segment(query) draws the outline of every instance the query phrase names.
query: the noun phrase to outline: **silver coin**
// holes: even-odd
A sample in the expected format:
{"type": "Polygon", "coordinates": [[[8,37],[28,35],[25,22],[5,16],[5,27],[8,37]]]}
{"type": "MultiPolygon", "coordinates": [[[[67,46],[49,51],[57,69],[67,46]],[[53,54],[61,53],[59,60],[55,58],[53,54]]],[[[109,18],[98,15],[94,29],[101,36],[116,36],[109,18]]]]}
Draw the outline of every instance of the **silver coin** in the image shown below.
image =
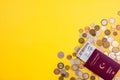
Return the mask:
{"type": "Polygon", "coordinates": [[[77,52],[78,52],[80,48],[78,47],[80,46],[77,46],[73,49],[77,52]]]}
{"type": "Polygon", "coordinates": [[[79,61],[81,60],[77,58],[73,61],[75,61],[75,64],[79,65],[81,62],[79,61]]]}
{"type": "Polygon", "coordinates": [[[76,76],[82,76],[83,74],[83,72],[79,70],[78,70],[75,72],[76,76]]]}
{"type": "Polygon", "coordinates": [[[103,25],[101,29],[103,30],[101,31],[103,31],[107,30],[106,29],[105,25],[104,27],[103,25]]]}
{"type": "Polygon", "coordinates": [[[65,74],[66,72],[63,68],[60,72],[61,74],[65,74]]]}
{"type": "Polygon", "coordinates": [[[89,74],[87,73],[83,73],[83,77],[84,79],[88,79],[89,78],[89,74]]]}
{"type": "Polygon", "coordinates": [[[77,64],[73,64],[71,68],[72,68],[73,71],[75,71],[79,69],[78,65],[77,64]]]}
{"type": "Polygon", "coordinates": [[[65,74],[65,78],[68,78],[69,77],[69,73],[67,71],[65,74]]]}
{"type": "Polygon", "coordinates": [[[106,19],[102,19],[104,20],[101,20],[101,24],[104,26],[105,26],[109,23],[108,22],[106,19]]]}
{"type": "Polygon", "coordinates": [[[115,22],[115,18],[110,18],[110,20],[109,20],[111,24],[114,24],[115,22]]]}
{"type": "Polygon", "coordinates": [[[120,80],[120,77],[115,77],[114,80],[120,80]]]}
{"type": "Polygon", "coordinates": [[[57,66],[59,69],[63,69],[64,68],[64,64],[61,62],[60,63],[59,62],[57,66]]]}
{"type": "Polygon", "coordinates": [[[58,54],[58,58],[63,58],[64,56],[64,52],[61,52],[61,50],[58,54]]]}

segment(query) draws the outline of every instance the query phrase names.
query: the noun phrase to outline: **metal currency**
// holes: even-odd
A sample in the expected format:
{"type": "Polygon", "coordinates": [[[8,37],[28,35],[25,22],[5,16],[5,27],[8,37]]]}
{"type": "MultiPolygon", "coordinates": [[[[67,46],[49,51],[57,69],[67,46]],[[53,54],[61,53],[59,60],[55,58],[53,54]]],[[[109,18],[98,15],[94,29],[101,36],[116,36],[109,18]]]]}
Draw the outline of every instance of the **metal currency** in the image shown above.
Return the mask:
{"type": "Polygon", "coordinates": [[[70,80],[76,80],[76,78],[75,77],[71,77],[70,80]]]}
{"type": "Polygon", "coordinates": [[[66,59],[67,58],[69,60],[73,59],[72,58],[72,56],[71,55],[67,55],[66,59]]]}
{"type": "Polygon", "coordinates": [[[101,28],[100,27],[99,25],[95,25],[94,29],[97,31],[101,28]]]}
{"type": "Polygon", "coordinates": [[[90,76],[90,80],[95,80],[95,76],[90,76]]]}
{"type": "Polygon", "coordinates": [[[58,58],[60,58],[60,59],[64,57],[64,52],[59,52],[58,54],[58,58]]]}
{"type": "Polygon", "coordinates": [[[113,47],[112,50],[112,52],[117,53],[120,51],[120,49],[117,47],[113,47]]]}
{"type": "Polygon", "coordinates": [[[110,30],[106,29],[108,30],[105,30],[104,34],[105,32],[105,35],[110,35],[111,31],[110,33],[110,30]]]}
{"type": "Polygon", "coordinates": [[[82,75],[84,79],[88,79],[89,78],[89,74],[87,73],[83,73],[83,75],[82,75]]]}
{"type": "Polygon", "coordinates": [[[93,36],[96,36],[96,31],[94,29],[90,29],[89,33],[93,36]]]}
{"type": "Polygon", "coordinates": [[[96,43],[98,46],[102,46],[102,40],[97,40],[96,43]]]}
{"type": "Polygon", "coordinates": [[[120,16],[120,11],[117,12],[118,16],[120,16]]]}
{"type": "Polygon", "coordinates": [[[83,72],[79,70],[78,70],[74,73],[76,73],[76,76],[82,76],[83,72]]]}
{"type": "Polygon", "coordinates": [[[83,38],[80,38],[79,41],[79,43],[83,44],[85,41],[83,38]]]}
{"type": "Polygon", "coordinates": [[[117,36],[118,33],[115,31],[113,33],[114,36],[117,36]]]}
{"type": "Polygon", "coordinates": [[[107,40],[104,44],[103,42],[103,47],[105,48],[109,48],[110,44],[107,40]]]}
{"type": "Polygon", "coordinates": [[[77,64],[73,64],[71,68],[74,72],[75,71],[79,69],[78,65],[77,64]]]}
{"type": "Polygon", "coordinates": [[[103,25],[101,29],[103,30],[101,31],[103,31],[107,30],[106,29],[105,25],[104,27],[103,25]]]}
{"type": "Polygon", "coordinates": [[[57,66],[59,69],[63,69],[64,68],[64,64],[61,62],[60,63],[59,62],[57,66]]]}
{"type": "Polygon", "coordinates": [[[88,34],[84,33],[83,32],[82,37],[87,37],[87,35],[88,34]]]}
{"type": "Polygon", "coordinates": [[[83,31],[83,29],[79,29],[79,32],[82,33],[83,31]]]}
{"type": "Polygon", "coordinates": [[[61,76],[57,79],[60,80],[64,80],[64,77],[61,76]]]}
{"type": "Polygon", "coordinates": [[[120,25],[116,25],[116,29],[119,30],[120,30],[120,25]]]}
{"type": "Polygon", "coordinates": [[[54,74],[56,75],[60,74],[60,70],[58,69],[54,69],[54,74]]]}
{"type": "Polygon", "coordinates": [[[102,19],[101,22],[102,25],[105,26],[109,23],[108,22],[107,19],[102,19]]]}
{"type": "Polygon", "coordinates": [[[69,64],[68,66],[67,64],[65,67],[65,70],[69,70],[70,68],[69,64]]]}
{"type": "Polygon", "coordinates": [[[113,41],[112,44],[113,47],[117,47],[119,44],[117,41],[113,41]]]}
{"type": "Polygon", "coordinates": [[[110,18],[110,20],[109,20],[111,24],[114,24],[115,22],[115,18],[110,18]]]}
{"type": "Polygon", "coordinates": [[[77,52],[78,52],[80,48],[78,47],[80,46],[77,46],[73,49],[77,52]]]}

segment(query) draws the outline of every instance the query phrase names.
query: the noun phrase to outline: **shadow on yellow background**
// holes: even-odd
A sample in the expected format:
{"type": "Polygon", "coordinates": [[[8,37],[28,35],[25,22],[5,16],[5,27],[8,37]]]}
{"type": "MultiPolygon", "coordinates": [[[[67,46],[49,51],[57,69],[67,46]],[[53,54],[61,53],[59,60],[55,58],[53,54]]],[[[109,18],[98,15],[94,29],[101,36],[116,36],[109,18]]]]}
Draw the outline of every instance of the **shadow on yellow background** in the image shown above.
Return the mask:
{"type": "MultiPolygon", "coordinates": [[[[62,51],[64,51],[66,55],[67,54],[71,54],[74,50],[73,50],[76,45],[80,45],[78,43],[79,34],[78,29],[80,28],[85,28],[83,27],[88,26],[92,23],[100,24],[100,20],[104,18],[108,19],[111,17],[115,17],[118,21],[120,18],[117,14],[117,10],[118,12],[120,9],[120,0],[98,0],[100,1],[94,0],[40,0],[0,0],[0,80],[57,80],[57,75],[56,77],[53,73],[53,69],[57,66],[55,65],[60,61],[62,61],[57,58],[57,52],[62,51]]],[[[65,63],[69,63],[67,61],[63,60],[65,63]]]]}

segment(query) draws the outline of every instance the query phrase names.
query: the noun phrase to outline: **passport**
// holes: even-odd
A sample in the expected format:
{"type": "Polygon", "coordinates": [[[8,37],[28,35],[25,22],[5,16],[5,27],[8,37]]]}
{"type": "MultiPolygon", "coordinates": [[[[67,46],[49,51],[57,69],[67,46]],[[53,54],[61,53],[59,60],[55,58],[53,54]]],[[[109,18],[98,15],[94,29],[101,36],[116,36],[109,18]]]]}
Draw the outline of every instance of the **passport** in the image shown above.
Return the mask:
{"type": "Polygon", "coordinates": [[[78,51],[77,56],[79,58],[85,62],[84,66],[99,76],[105,80],[112,80],[113,78],[119,70],[120,68],[120,64],[119,64],[112,59],[108,57],[108,56],[104,54],[100,51],[93,45],[89,42],[86,42],[82,48],[78,51]]]}

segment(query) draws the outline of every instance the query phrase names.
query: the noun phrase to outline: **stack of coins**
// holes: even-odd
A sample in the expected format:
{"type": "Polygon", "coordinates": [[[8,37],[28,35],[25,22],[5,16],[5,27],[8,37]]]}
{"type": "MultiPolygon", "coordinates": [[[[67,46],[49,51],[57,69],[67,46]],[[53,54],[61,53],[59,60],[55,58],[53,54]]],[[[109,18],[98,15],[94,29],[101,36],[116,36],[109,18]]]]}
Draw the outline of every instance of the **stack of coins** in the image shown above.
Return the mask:
{"type": "MultiPolygon", "coordinates": [[[[93,23],[92,23],[89,28],[89,26],[85,27],[85,29],[79,29],[80,34],[80,38],[78,40],[79,43],[83,45],[87,39],[90,42],[106,55],[117,62],[120,63],[120,48],[119,44],[120,40],[119,36],[120,32],[120,24],[116,24],[115,26],[115,21],[116,21],[114,17],[113,19],[113,17],[108,20],[107,19],[103,19],[99,22],[101,22],[101,25],[96,25],[93,23]],[[108,24],[112,25],[110,26],[112,27],[108,27],[108,24]]],[[[84,72],[83,68],[84,69],[88,71],[87,72],[90,71],[84,67],[84,64],[79,58],[78,59],[76,55],[77,53],[80,49],[80,48],[81,47],[77,46],[73,49],[76,51],[71,54],[66,55],[66,59],[70,61],[71,65],[67,65],[66,63],[66,66],[63,62],[59,62],[57,65],[57,68],[54,69],[54,74],[56,75],[60,75],[58,79],[59,80],[65,80],[63,79],[69,78],[69,80],[88,80],[86,79],[92,80],[96,80],[96,76],[98,75],[91,75],[90,72],[88,73],[84,72]],[[75,76],[71,75],[70,76],[69,70],[73,71],[75,74],[75,76]]],[[[64,52],[61,51],[57,53],[59,54],[57,55],[59,59],[61,59],[65,57],[64,52]]],[[[115,80],[119,80],[120,78],[120,76],[118,76],[113,79],[115,80]]],[[[118,11],[118,15],[120,16],[120,11],[118,11]]],[[[99,80],[103,80],[103,79],[99,77],[99,80]]]]}

